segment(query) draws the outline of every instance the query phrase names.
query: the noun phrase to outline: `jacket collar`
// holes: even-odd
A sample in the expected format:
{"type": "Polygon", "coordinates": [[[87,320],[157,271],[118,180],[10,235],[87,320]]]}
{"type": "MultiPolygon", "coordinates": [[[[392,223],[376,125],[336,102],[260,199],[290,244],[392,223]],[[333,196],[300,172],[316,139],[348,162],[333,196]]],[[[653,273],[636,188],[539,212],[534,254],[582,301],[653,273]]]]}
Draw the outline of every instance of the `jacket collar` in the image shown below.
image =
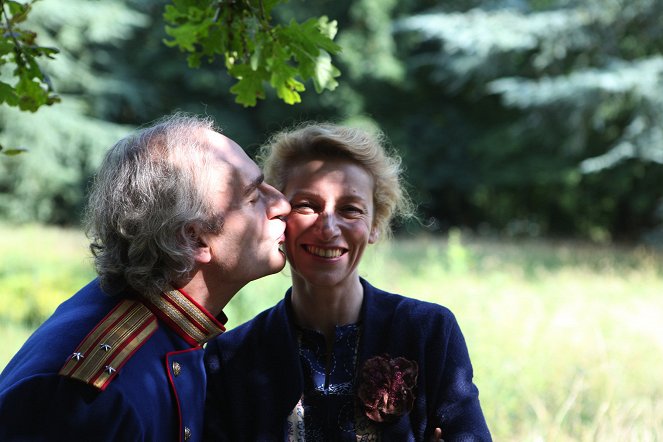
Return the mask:
{"type": "Polygon", "coordinates": [[[173,289],[161,293],[158,297],[151,298],[145,301],[146,305],[164,322],[188,343],[193,346],[201,346],[208,341],[226,330],[223,324],[228,320],[225,314],[221,313],[218,320],[182,290],[173,289]]]}

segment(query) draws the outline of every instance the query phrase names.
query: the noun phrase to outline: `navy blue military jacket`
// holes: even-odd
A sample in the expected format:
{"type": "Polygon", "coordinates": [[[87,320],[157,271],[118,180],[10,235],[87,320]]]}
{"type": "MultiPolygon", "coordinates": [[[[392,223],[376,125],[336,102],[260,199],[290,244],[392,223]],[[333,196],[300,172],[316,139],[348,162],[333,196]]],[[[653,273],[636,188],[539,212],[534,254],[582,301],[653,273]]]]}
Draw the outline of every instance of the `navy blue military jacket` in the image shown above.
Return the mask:
{"type": "MultiPolygon", "coordinates": [[[[419,368],[414,409],[393,423],[381,425],[381,441],[428,441],[435,428],[440,426],[445,441],[490,441],[491,437],[480,406],[477,389],[473,382],[473,371],[465,341],[454,315],[446,307],[380,291],[362,279],[364,298],[360,320],[362,329],[357,366],[373,356],[385,354],[416,361],[419,368]]],[[[297,334],[288,304],[289,290],[285,299],[248,322],[209,342],[204,353],[208,373],[208,391],[205,420],[206,440],[233,441],[286,441],[287,418],[301,397],[304,384],[296,338],[297,334]]]]}
{"type": "Polygon", "coordinates": [[[26,342],[0,375],[0,441],[157,441],[202,440],[202,423],[206,378],[203,363],[203,343],[224,331],[223,325],[181,291],[171,290],[149,301],[106,296],[95,279],[71,298],[60,305],[56,311],[26,342]]]}

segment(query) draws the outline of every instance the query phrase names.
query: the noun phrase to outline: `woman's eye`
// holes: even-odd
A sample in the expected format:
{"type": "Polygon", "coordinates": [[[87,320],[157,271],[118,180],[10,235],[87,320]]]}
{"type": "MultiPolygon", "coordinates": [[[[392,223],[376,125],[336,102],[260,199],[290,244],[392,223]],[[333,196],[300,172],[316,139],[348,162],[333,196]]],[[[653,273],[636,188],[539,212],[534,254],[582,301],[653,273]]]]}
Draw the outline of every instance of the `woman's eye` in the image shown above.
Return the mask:
{"type": "Polygon", "coordinates": [[[354,214],[363,214],[364,212],[365,211],[361,208],[354,206],[346,206],[344,209],[346,212],[354,214]]]}

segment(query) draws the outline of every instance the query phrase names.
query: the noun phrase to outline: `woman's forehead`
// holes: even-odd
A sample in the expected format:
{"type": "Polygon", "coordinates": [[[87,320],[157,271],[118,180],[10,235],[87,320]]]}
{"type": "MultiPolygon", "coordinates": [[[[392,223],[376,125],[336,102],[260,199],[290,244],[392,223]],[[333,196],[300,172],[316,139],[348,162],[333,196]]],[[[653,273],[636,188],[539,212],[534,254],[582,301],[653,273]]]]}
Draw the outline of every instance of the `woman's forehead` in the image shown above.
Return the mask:
{"type": "Polygon", "coordinates": [[[290,168],[284,183],[284,193],[324,193],[331,192],[346,195],[371,195],[374,187],[372,176],[362,167],[351,161],[345,160],[326,160],[314,159],[301,162],[290,168]]]}

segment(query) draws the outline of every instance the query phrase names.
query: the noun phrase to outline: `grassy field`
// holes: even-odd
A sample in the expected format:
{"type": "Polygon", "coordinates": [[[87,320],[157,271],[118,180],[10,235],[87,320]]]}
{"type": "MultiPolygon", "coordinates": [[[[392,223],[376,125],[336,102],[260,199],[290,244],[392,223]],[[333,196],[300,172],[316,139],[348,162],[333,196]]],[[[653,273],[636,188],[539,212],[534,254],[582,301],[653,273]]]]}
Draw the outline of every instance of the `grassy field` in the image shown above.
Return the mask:
{"type": "MultiPolygon", "coordinates": [[[[420,238],[370,246],[360,273],[381,288],[446,305],[456,314],[469,346],[484,411],[495,441],[663,441],[663,278],[663,254],[640,248],[623,248],[559,242],[474,240],[455,234],[448,238],[420,238]]],[[[59,303],[94,275],[87,252],[85,239],[80,232],[30,226],[18,228],[0,226],[0,370],[31,332],[59,303]]],[[[289,281],[287,269],[280,274],[254,282],[237,295],[225,310],[233,327],[279,300],[289,281]]]]}

